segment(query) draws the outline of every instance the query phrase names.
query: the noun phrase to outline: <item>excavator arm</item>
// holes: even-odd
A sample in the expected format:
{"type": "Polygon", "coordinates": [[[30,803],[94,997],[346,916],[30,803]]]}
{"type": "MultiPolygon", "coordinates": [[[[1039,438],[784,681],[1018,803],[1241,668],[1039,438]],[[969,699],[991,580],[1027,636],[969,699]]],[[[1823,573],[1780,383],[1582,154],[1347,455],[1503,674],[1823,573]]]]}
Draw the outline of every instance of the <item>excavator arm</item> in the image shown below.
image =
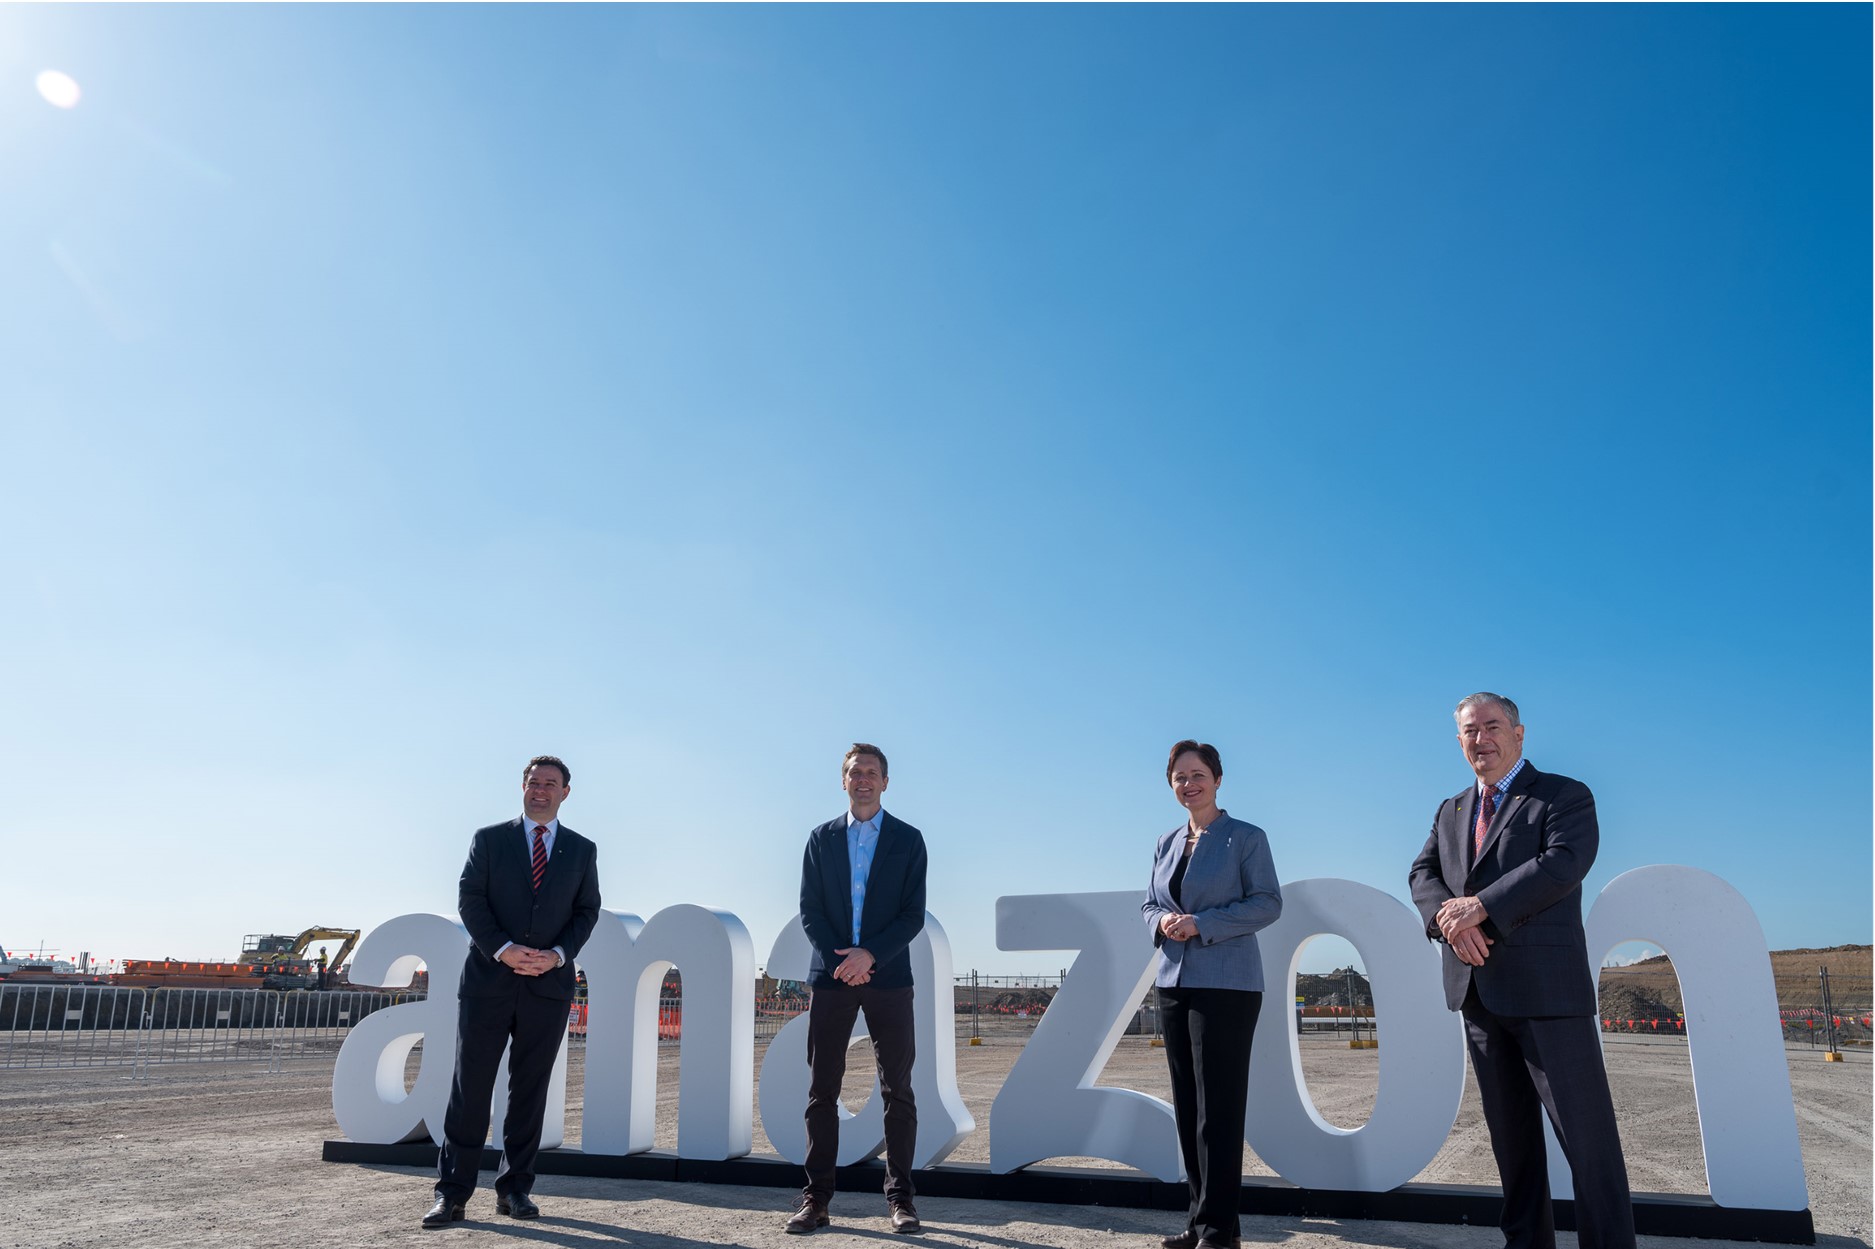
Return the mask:
{"type": "Polygon", "coordinates": [[[294,941],[290,958],[303,959],[307,950],[316,941],[343,940],[338,952],[328,965],[335,972],[341,967],[359,940],[361,930],[320,927],[314,927],[301,932],[294,941]]]}

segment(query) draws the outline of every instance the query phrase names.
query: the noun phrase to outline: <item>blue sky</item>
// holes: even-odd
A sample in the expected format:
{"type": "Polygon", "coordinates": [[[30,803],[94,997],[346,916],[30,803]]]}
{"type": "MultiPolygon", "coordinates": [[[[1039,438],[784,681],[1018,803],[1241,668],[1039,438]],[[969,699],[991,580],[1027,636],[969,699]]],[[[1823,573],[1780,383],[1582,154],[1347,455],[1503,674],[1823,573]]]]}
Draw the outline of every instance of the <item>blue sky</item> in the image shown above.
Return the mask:
{"type": "Polygon", "coordinates": [[[1467,783],[1449,707],[1474,688],[1502,689],[1523,704],[1531,760],[1594,786],[1604,834],[1589,893],[1641,864],[1692,863],[1739,886],[1777,947],[1870,941],[1870,11],[1860,6],[1218,8],[8,7],[0,10],[1,621],[0,942],[114,957],[230,957],[245,934],[448,910],[470,830],[517,812],[519,762],[551,750],[575,769],[566,822],[599,840],[607,906],[643,914],[688,900],[740,914],[761,958],[792,910],[804,831],[839,811],[838,756],[857,737],[890,751],[889,808],[924,828],[932,849],[931,899],[963,971],[1053,971],[1066,958],[995,950],[992,901],[1000,894],[1143,887],[1154,835],[1180,820],[1161,775],[1167,744],[1193,734],[1222,748],[1225,806],[1267,828],[1282,877],[1345,876],[1398,895],[1439,800],[1467,783]],[[85,94],[61,110],[34,89],[41,70],[68,73],[85,94]]]}

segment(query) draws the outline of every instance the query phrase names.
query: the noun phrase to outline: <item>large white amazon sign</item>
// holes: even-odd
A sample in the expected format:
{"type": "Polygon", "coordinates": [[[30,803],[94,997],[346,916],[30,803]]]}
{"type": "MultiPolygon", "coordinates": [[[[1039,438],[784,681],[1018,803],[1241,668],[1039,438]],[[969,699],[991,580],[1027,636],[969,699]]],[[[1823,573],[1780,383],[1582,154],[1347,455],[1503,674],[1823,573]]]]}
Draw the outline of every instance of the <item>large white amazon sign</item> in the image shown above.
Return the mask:
{"type": "MultiPolygon", "coordinates": [[[[1455,1124],[1465,1077],[1461,1024],[1444,1006],[1438,955],[1415,912],[1388,894],[1348,880],[1316,879],[1285,884],[1283,916],[1260,935],[1267,991],[1250,1074],[1247,1143],[1281,1177],[1305,1189],[1382,1192],[1408,1181],[1432,1160],[1455,1124]],[[1374,1112],[1361,1128],[1340,1129],[1321,1118],[1302,1078],[1292,997],[1299,951],[1316,935],[1342,936],[1362,954],[1385,1031],[1374,1112]]],[[[1656,866],[1623,873],[1602,892],[1585,920],[1593,965],[1620,941],[1646,940],[1666,949],[1679,973],[1710,1196],[1720,1206],[1801,1212],[1808,1202],[1767,946],[1752,910],[1726,881],[1691,867],[1656,866]]],[[[651,1149],[656,1092],[656,993],[665,968],[682,962],[686,1019],[680,1043],[678,1157],[720,1161],[752,1151],[754,950],[746,927],[730,913],[683,904],[644,920],[606,911],[581,957],[590,993],[582,1144],[586,1153],[627,1155],[651,1149]]],[[[990,1170],[1004,1174],[1056,1156],[1109,1158],[1169,1181],[1182,1178],[1171,1106],[1144,1093],[1094,1084],[1149,983],[1154,952],[1140,915],[1138,891],[1002,897],[995,908],[999,949],[1078,951],[1064,984],[991,1106],[990,1170]]],[[[416,913],[379,925],[358,949],[353,981],[402,987],[421,963],[432,969],[432,998],[376,1011],[351,1031],[334,1066],[333,1107],[339,1127],[354,1142],[380,1144],[439,1138],[450,1085],[456,1017],[452,986],[468,940],[455,920],[416,913]],[[406,1088],[405,1063],[419,1038],[425,1041],[414,1084],[406,1088]]],[[[956,1087],[950,950],[941,925],[932,916],[912,949],[916,982],[917,1166],[940,1164],[976,1126],[956,1087]]],[[[804,1020],[785,1026],[764,1055],[758,1101],[767,1138],[786,1160],[804,1162],[804,1020]]],[[[876,1096],[841,1133],[841,1164],[873,1157],[884,1143],[876,1096]]],[[[809,951],[797,917],[776,939],[767,967],[775,976],[803,975],[809,951]]],[[[564,1142],[564,1048],[551,1087],[543,1146],[564,1142]]],[[[1551,1141],[1556,1196],[1571,1193],[1566,1165],[1551,1141]]],[[[499,1080],[493,1123],[500,1123],[506,1079],[499,1080]]]]}

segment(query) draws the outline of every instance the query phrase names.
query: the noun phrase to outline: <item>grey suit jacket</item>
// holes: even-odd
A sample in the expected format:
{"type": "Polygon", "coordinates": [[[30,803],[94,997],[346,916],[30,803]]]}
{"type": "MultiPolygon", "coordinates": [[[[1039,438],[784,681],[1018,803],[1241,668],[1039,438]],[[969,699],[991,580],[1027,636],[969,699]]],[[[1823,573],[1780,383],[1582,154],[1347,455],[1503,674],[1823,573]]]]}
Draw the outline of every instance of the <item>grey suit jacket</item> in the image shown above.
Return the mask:
{"type": "Polygon", "coordinates": [[[1164,987],[1217,988],[1259,991],[1265,987],[1256,932],[1278,919],[1283,903],[1265,831],[1221,812],[1196,846],[1181,885],[1182,906],[1171,897],[1170,882],[1183,851],[1184,823],[1158,838],[1149,889],[1141,910],[1159,954],[1154,984],[1164,987]],[[1191,913],[1199,930],[1197,937],[1184,941],[1167,940],[1158,929],[1164,915],[1191,913]]]}
{"type": "Polygon", "coordinates": [[[1596,1015],[1598,1007],[1582,921],[1581,883],[1595,861],[1600,839],[1594,801],[1588,787],[1571,778],[1541,772],[1526,761],[1498,810],[1474,865],[1470,848],[1478,804],[1476,783],[1441,803],[1426,844],[1409,869],[1411,897],[1425,921],[1428,938],[1442,942],[1434,917],[1446,899],[1475,895],[1489,914],[1482,931],[1493,941],[1482,967],[1461,963],[1448,945],[1442,951],[1447,1008],[1459,1010],[1474,983],[1482,1006],[1496,1015],[1515,1017],[1596,1015]]]}

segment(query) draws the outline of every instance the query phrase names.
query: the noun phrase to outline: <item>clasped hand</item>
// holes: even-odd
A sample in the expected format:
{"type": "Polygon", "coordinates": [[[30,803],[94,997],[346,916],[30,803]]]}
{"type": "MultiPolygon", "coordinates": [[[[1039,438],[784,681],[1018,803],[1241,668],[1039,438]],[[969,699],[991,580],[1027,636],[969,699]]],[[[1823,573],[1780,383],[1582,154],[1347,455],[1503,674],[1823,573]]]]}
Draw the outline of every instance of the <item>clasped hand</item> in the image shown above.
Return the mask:
{"type": "Polygon", "coordinates": [[[832,972],[836,980],[853,987],[863,986],[869,982],[875,963],[873,955],[861,946],[835,949],[834,954],[845,956],[832,972]]]}
{"type": "Polygon", "coordinates": [[[1198,928],[1194,916],[1189,914],[1166,914],[1160,921],[1159,928],[1162,935],[1168,939],[1182,941],[1194,938],[1198,935],[1198,928]]]}
{"type": "Polygon", "coordinates": [[[512,943],[499,955],[499,960],[521,976],[538,976],[559,967],[559,957],[551,950],[541,950],[512,943]]]}
{"type": "Polygon", "coordinates": [[[1482,903],[1473,896],[1448,899],[1436,914],[1435,920],[1443,937],[1461,962],[1474,966],[1482,966],[1488,954],[1488,947],[1494,943],[1479,927],[1488,916],[1482,903]]]}

